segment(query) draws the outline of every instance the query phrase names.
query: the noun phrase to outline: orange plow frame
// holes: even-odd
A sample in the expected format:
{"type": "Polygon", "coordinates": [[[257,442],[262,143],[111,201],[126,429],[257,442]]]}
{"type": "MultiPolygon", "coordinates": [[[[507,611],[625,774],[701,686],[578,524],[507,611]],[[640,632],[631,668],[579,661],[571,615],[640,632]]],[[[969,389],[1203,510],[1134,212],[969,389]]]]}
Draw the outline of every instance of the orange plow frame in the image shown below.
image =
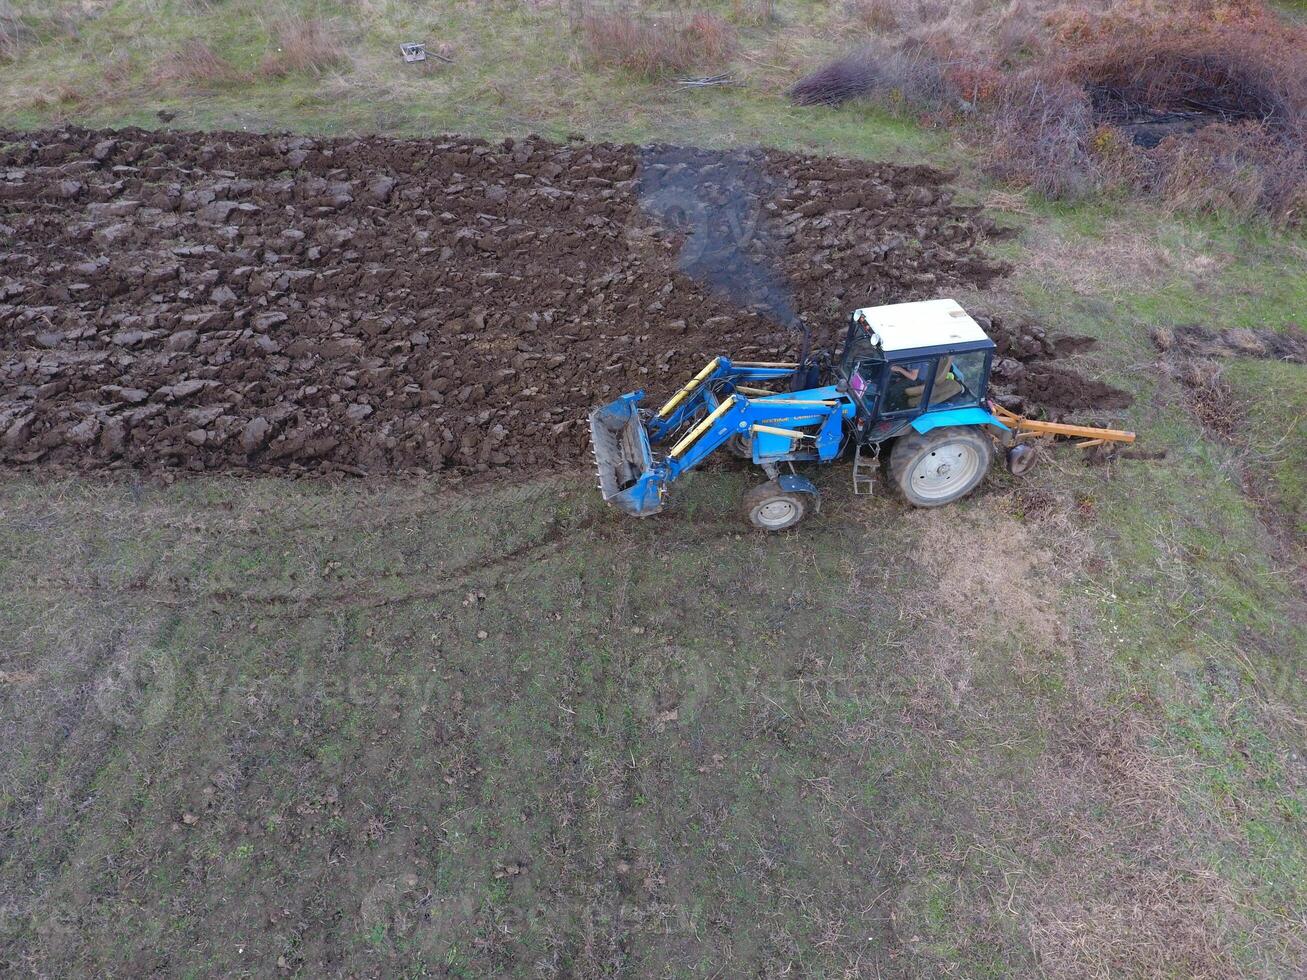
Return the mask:
{"type": "Polygon", "coordinates": [[[1074,444],[1079,448],[1091,448],[1109,443],[1132,444],[1136,439],[1135,432],[1087,426],[1048,422],[1030,419],[1016,414],[996,404],[992,404],[993,415],[1011,429],[1011,436],[1003,438],[1004,444],[1013,445],[1036,439],[1073,438],[1083,440],[1074,444]]]}

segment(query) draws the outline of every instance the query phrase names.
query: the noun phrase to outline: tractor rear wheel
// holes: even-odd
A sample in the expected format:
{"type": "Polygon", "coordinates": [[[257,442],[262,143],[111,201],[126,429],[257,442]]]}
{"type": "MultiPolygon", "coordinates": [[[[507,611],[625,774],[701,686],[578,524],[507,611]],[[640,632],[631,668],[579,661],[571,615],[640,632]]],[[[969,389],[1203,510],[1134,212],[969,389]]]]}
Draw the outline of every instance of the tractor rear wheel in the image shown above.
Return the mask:
{"type": "Polygon", "coordinates": [[[784,491],[777,481],[770,481],[749,491],[743,498],[742,507],[745,518],[754,527],[764,531],[775,532],[785,530],[795,526],[805,517],[811,504],[806,493],[784,491]]]}
{"type": "Polygon", "coordinates": [[[941,427],[922,435],[914,431],[896,441],[891,450],[889,468],[890,480],[911,504],[920,507],[936,507],[956,501],[970,492],[980,483],[989,468],[992,458],[991,440],[977,427],[941,427]]]}

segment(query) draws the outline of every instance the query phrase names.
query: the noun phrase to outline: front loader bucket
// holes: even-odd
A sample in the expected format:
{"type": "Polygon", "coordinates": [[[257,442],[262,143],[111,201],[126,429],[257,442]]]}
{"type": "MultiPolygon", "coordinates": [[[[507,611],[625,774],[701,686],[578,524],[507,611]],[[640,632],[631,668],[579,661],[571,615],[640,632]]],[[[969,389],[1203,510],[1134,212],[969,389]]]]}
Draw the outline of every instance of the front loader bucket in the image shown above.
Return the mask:
{"type": "Polygon", "coordinates": [[[642,391],[622,396],[609,404],[593,410],[590,417],[592,448],[595,457],[600,487],[604,500],[627,513],[637,516],[647,516],[662,510],[662,491],[665,481],[654,464],[647,434],[638,414],[642,391]]]}

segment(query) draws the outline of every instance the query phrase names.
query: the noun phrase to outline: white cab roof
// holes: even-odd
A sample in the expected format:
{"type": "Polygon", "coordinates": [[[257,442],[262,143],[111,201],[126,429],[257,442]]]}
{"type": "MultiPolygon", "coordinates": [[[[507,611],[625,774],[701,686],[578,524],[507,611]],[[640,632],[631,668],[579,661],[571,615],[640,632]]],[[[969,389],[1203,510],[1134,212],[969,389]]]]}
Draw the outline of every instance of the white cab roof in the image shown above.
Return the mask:
{"type": "Polygon", "coordinates": [[[954,299],[941,299],[858,309],[853,316],[864,315],[883,351],[887,353],[917,348],[958,345],[963,343],[988,340],[988,336],[954,299]]]}

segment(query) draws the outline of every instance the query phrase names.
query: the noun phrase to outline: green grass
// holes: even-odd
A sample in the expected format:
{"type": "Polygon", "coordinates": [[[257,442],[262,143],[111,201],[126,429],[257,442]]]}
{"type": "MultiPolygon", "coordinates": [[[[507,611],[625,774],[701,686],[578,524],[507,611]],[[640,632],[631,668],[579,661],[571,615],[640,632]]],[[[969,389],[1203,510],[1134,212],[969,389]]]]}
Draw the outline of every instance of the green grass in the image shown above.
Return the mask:
{"type": "MultiPolygon", "coordinates": [[[[77,20],[73,37],[31,46],[4,72],[9,108],[0,110],[0,125],[33,128],[73,118],[88,124],[160,126],[159,110],[176,114],[173,127],[256,130],[307,129],[324,133],[374,132],[401,135],[472,131],[500,137],[531,131],[561,139],[574,132],[617,141],[658,139],[702,145],[763,144],[852,155],[955,162],[958,154],[948,139],[869,108],[846,111],[795,109],[782,92],[807,63],[839,48],[839,41],[820,32],[830,12],[820,4],[779,4],[783,18],[775,26],[741,28],[741,53],[728,65],[705,65],[709,73],[729,68],[745,85],[726,88],[684,89],[668,79],[656,82],[594,67],[585,58],[574,22],[560,9],[515,3],[465,4],[439,2],[419,5],[382,0],[359,3],[264,3],[234,0],[211,6],[186,0],[116,0],[98,14],[77,20]],[[350,64],[324,72],[269,80],[258,72],[264,57],[275,49],[276,24],[290,10],[330,23],[350,64]],[[200,39],[247,79],[215,85],[159,84],[153,74],[191,39],[200,39]],[[408,39],[450,44],[454,63],[404,64],[397,46],[408,39]]],[[[710,4],[729,14],[737,8],[731,3],[710,4]]]]}
{"type": "MultiPolygon", "coordinates": [[[[1301,234],[1274,228],[1260,221],[1237,222],[1219,217],[1163,214],[1154,208],[1141,209],[1137,202],[1106,201],[1074,204],[1034,202],[1031,209],[1040,226],[1061,243],[1110,246],[1126,240],[1157,268],[1145,281],[1135,282],[1141,272],[1119,257],[1122,287],[1102,286],[1099,298],[1111,301],[1120,315],[1151,324],[1200,325],[1213,329],[1240,327],[1281,329],[1302,322],[1302,310],[1307,309],[1307,283],[1299,272],[1307,256],[1307,243],[1301,234]]],[[[1048,289],[1055,297],[1064,283],[1048,289]]]]}
{"type": "MultiPolygon", "coordinates": [[[[1270,970],[1291,948],[1284,937],[1243,950],[1239,929],[1274,930],[1302,899],[1302,790],[1283,732],[1267,710],[1262,658],[1299,646],[1276,613],[1292,600],[1266,557],[1249,562],[1261,528],[1210,458],[1076,475],[1075,494],[1096,510],[1072,532],[1102,541],[1103,569],[1052,590],[1008,564],[1017,586],[1046,598],[1046,615],[1092,627],[1065,652],[1024,630],[995,592],[960,627],[932,603],[934,567],[916,554],[956,535],[1004,542],[1045,531],[1003,488],[932,523],[890,501],[857,501],[828,473],[828,511],[800,536],[764,539],[739,532],[731,504],[749,481],[736,469],[704,472],[678,488],[678,511],[654,523],[623,521],[569,479],[463,496],[414,488],[201,481],[166,489],[18,482],[6,484],[7,633],[20,639],[16,668],[35,671],[15,752],[6,757],[7,813],[20,838],[0,872],[16,884],[37,869],[63,869],[25,901],[74,914],[77,937],[52,937],[43,918],[20,919],[5,939],[73,971],[265,969],[280,957],[313,973],[326,958],[433,969],[452,958],[477,975],[530,963],[556,948],[563,966],[586,973],[614,949],[634,972],[688,971],[726,957],[742,970],[789,961],[809,973],[904,961],[983,977],[1030,973],[1055,950],[1025,938],[1052,881],[1064,914],[1080,920],[1094,901],[1118,902],[1123,862],[1160,859],[1210,869],[1255,912],[1225,924],[1232,961],[1270,970]],[[1115,713],[1144,695],[1162,707],[1128,709],[1159,726],[1133,759],[1181,778],[1182,808],[1153,800],[1160,816],[1206,832],[1192,838],[1136,824],[1111,787],[1060,760],[1119,724],[1115,713]],[[88,685],[93,693],[61,750],[45,738],[64,698],[88,685]],[[148,573],[129,589],[98,575],[126,558],[148,573]],[[1047,800],[1050,773],[1077,786],[1072,810],[1047,800]],[[106,657],[123,658],[130,685],[102,688],[106,657]],[[181,929],[158,933],[153,910],[168,903],[181,929]],[[113,942],[125,929],[144,943],[133,949],[113,942]],[[70,613],[84,648],[67,644],[70,613]],[[1186,644],[1167,625],[1184,615],[1186,644]]],[[[1198,964],[1164,950],[1145,919],[1123,964],[1198,964]]],[[[1190,435],[1177,415],[1148,436],[1169,445],[1190,435]]],[[[1041,492],[1065,493],[1055,470],[1035,484],[1041,492]]]]}
{"type": "Polygon", "coordinates": [[[1249,453],[1248,469],[1256,484],[1270,495],[1274,503],[1285,515],[1289,526],[1300,535],[1307,535],[1307,463],[1301,450],[1307,425],[1307,367],[1293,363],[1247,360],[1240,360],[1231,365],[1224,374],[1246,419],[1246,434],[1249,453]]]}
{"type": "MultiPolygon", "coordinates": [[[[1148,342],[1150,324],[1277,327],[1295,322],[1302,307],[1298,241],[1266,230],[1203,221],[1149,218],[1152,241],[1168,253],[1217,256],[1222,269],[1214,277],[1195,272],[1180,260],[1146,286],[1130,283],[1103,296],[1071,296],[1057,278],[1016,276],[1016,286],[1032,309],[1064,330],[1098,337],[1106,378],[1137,395],[1128,420],[1147,446],[1166,450],[1165,463],[1122,463],[1113,470],[1076,473],[1077,493],[1099,516],[1107,574],[1087,584],[1087,595],[1099,606],[1099,630],[1115,650],[1118,697],[1137,698],[1145,691],[1161,705],[1159,739],[1176,758],[1187,758],[1196,776],[1184,789],[1190,809],[1205,810],[1218,831],[1203,843],[1212,862],[1259,897],[1241,953],[1252,963],[1259,961],[1255,930],[1292,917],[1307,899],[1302,817],[1307,796],[1299,756],[1290,747],[1301,731],[1307,644],[1301,584],[1293,578],[1294,530],[1301,536],[1304,471],[1294,447],[1304,412],[1304,370],[1300,365],[1250,360],[1232,362],[1223,370],[1248,421],[1232,445],[1206,434],[1188,412],[1184,384],[1153,368],[1163,358],[1148,342]],[[1243,495],[1245,478],[1269,493],[1271,510],[1243,495]],[[1291,523],[1288,542],[1272,534],[1280,514],[1291,523]]],[[[1062,239],[1098,241],[1119,229],[1119,214],[1058,208],[1053,215],[1062,239]]]]}

